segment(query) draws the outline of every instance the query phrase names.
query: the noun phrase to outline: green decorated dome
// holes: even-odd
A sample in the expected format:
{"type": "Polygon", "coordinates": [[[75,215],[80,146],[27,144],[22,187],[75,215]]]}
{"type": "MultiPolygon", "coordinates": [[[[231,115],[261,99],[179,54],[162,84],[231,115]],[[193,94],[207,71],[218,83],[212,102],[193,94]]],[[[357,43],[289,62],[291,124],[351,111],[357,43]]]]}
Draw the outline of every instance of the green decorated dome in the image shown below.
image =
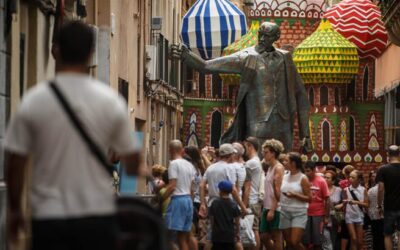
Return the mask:
{"type": "Polygon", "coordinates": [[[332,28],[331,23],[327,20],[322,20],[317,30],[310,36],[303,41],[294,51],[294,61],[301,76],[305,84],[349,84],[358,72],[359,62],[357,47],[332,28]]]}

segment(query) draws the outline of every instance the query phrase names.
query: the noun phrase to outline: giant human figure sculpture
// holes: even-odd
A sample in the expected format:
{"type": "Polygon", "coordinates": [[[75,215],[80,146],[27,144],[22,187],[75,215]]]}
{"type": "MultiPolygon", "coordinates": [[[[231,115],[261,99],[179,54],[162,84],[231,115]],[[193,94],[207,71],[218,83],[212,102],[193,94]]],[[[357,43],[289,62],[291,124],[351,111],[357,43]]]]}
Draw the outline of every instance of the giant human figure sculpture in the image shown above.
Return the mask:
{"type": "Polygon", "coordinates": [[[201,72],[209,74],[217,73],[240,74],[241,78],[240,86],[237,98],[237,108],[233,122],[227,131],[222,135],[221,142],[241,141],[250,136],[258,138],[260,143],[272,138],[280,140],[284,145],[286,150],[291,150],[293,141],[293,127],[296,112],[298,117],[300,139],[304,150],[310,151],[312,146],[309,136],[309,110],[310,106],[302,80],[296,69],[290,53],[287,51],[274,48],[273,43],[280,38],[280,29],[275,23],[265,22],[260,26],[258,33],[258,45],[245,49],[234,54],[206,61],[193,53],[183,46],[180,48],[175,45],[172,49],[173,56],[178,57],[189,66],[201,72]]]}

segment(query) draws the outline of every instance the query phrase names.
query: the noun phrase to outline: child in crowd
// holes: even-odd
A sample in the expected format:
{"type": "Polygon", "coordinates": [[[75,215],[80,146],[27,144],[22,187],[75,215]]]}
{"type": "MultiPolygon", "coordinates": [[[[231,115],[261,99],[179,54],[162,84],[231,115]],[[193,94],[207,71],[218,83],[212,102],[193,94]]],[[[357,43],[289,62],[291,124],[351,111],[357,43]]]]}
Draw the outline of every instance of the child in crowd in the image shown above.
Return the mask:
{"type": "Polygon", "coordinates": [[[235,237],[239,237],[240,221],[240,211],[236,203],[235,204],[229,196],[232,192],[233,184],[226,180],[225,181],[221,181],[218,185],[220,197],[214,200],[209,210],[209,214],[212,227],[212,250],[235,250],[235,237]]]}

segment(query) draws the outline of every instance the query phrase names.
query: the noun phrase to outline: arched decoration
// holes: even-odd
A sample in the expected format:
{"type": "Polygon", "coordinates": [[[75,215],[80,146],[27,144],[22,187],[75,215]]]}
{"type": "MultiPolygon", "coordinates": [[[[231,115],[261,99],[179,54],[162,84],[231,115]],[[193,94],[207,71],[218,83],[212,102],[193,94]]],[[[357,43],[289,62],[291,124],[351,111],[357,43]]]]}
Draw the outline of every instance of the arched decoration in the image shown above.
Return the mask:
{"type": "Polygon", "coordinates": [[[222,99],[222,80],[219,74],[213,74],[212,77],[212,98],[222,99]]]}
{"type": "Polygon", "coordinates": [[[367,66],[366,65],[364,69],[363,82],[363,99],[365,102],[368,98],[368,93],[369,77],[369,67],[367,66]]]}
{"type": "Polygon", "coordinates": [[[223,123],[222,122],[222,113],[219,111],[217,110],[213,112],[211,118],[211,141],[210,143],[212,147],[218,148],[219,146],[219,142],[222,132],[223,123]]]}
{"type": "Polygon", "coordinates": [[[335,105],[338,106],[340,106],[340,92],[339,87],[335,87],[334,90],[335,105]]]}
{"type": "Polygon", "coordinates": [[[198,140],[196,132],[197,117],[196,113],[193,112],[191,116],[190,115],[189,124],[189,134],[187,139],[186,144],[190,146],[198,146],[198,140]]]}
{"type": "Polygon", "coordinates": [[[325,151],[330,151],[331,147],[331,125],[328,121],[324,121],[322,124],[322,150],[325,151]]]}
{"type": "Polygon", "coordinates": [[[187,143],[188,146],[194,146],[198,147],[198,139],[196,134],[192,134],[192,136],[191,134],[188,140],[187,143]]]}
{"type": "Polygon", "coordinates": [[[206,78],[205,74],[201,73],[199,73],[199,97],[204,98],[206,97],[206,87],[205,76],[206,78]]]}
{"type": "Polygon", "coordinates": [[[342,120],[341,124],[340,122],[340,136],[339,147],[339,151],[346,151],[348,150],[347,139],[347,125],[345,120],[342,120]]]}
{"type": "Polygon", "coordinates": [[[350,115],[349,122],[349,150],[354,152],[356,143],[355,125],[355,121],[353,117],[351,116],[350,115]]]}
{"type": "Polygon", "coordinates": [[[311,106],[314,106],[314,88],[312,87],[310,87],[309,92],[309,101],[311,106]]]}
{"type": "Polygon", "coordinates": [[[375,114],[372,114],[371,118],[370,119],[369,134],[368,149],[374,151],[379,150],[379,143],[377,139],[378,133],[377,135],[376,122],[375,114]]]}
{"type": "Polygon", "coordinates": [[[314,147],[316,145],[315,136],[315,132],[314,125],[311,119],[309,119],[309,123],[310,137],[311,140],[314,147]]]}
{"type": "Polygon", "coordinates": [[[329,104],[329,96],[328,87],[324,85],[320,87],[320,106],[325,106],[329,104]]]}
{"type": "Polygon", "coordinates": [[[356,98],[355,99],[356,87],[356,76],[351,82],[351,83],[347,85],[347,99],[351,100],[355,100],[356,98]]]}

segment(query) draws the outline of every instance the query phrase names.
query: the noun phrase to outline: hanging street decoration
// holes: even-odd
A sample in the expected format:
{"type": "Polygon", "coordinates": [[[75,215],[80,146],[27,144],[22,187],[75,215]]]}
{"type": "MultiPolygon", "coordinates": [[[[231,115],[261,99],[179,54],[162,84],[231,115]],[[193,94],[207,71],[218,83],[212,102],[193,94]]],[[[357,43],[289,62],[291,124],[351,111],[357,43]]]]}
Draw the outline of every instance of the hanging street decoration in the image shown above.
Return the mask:
{"type": "Polygon", "coordinates": [[[359,60],[356,46],[334,30],[328,20],[322,20],[317,30],[310,36],[303,41],[294,51],[294,61],[301,76],[305,84],[320,84],[324,83],[335,84],[349,84],[358,72],[359,60]]]}
{"type": "Polygon", "coordinates": [[[326,12],[324,16],[326,18],[330,21],[334,29],[357,46],[360,58],[365,58],[369,57],[376,59],[383,51],[387,47],[388,37],[384,25],[381,19],[381,13],[378,7],[369,0],[344,0],[337,4],[326,12]]]}
{"type": "Polygon", "coordinates": [[[223,0],[198,0],[188,11],[182,20],[181,37],[183,43],[195,53],[207,60],[220,56],[223,49],[237,40],[246,33],[247,26],[245,14],[237,7],[229,1],[223,0]]]}

